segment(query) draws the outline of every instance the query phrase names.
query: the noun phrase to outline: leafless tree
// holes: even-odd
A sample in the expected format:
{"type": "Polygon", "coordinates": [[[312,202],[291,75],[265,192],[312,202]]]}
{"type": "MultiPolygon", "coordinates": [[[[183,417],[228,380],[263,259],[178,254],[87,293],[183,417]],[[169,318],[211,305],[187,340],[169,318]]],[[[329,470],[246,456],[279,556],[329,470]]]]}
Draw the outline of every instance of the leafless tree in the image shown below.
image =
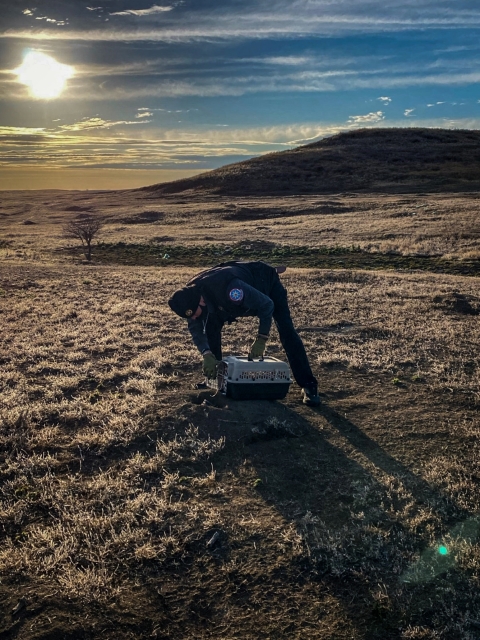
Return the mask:
{"type": "Polygon", "coordinates": [[[94,216],[90,214],[79,216],[65,225],[63,229],[65,237],[80,240],[82,244],[84,253],[87,260],[91,261],[91,247],[93,239],[95,238],[104,226],[106,222],[105,218],[101,216],[94,216]]]}

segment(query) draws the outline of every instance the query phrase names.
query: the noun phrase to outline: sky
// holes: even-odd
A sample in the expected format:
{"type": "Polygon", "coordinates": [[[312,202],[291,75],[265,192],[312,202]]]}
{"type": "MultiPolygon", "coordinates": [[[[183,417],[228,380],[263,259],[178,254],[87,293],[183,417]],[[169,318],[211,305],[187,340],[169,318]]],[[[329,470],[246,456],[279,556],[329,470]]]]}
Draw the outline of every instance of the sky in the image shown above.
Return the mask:
{"type": "Polygon", "coordinates": [[[0,0],[0,189],[113,189],[137,187],[177,179],[274,151],[282,151],[344,131],[367,127],[428,127],[478,129],[480,124],[480,1],[474,0],[149,0],[0,0]]]}

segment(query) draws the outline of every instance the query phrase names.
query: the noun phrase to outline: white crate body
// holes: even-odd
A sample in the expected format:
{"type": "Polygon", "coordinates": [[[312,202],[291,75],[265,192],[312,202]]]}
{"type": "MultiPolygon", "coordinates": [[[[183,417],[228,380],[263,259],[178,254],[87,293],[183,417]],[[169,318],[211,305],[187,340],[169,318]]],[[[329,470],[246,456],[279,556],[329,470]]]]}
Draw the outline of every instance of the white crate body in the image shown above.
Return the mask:
{"type": "Polygon", "coordinates": [[[272,357],[266,357],[262,360],[249,361],[246,356],[226,356],[218,367],[218,374],[217,379],[208,381],[209,386],[216,389],[229,396],[241,399],[284,398],[292,381],[289,367],[287,363],[272,357]]]}

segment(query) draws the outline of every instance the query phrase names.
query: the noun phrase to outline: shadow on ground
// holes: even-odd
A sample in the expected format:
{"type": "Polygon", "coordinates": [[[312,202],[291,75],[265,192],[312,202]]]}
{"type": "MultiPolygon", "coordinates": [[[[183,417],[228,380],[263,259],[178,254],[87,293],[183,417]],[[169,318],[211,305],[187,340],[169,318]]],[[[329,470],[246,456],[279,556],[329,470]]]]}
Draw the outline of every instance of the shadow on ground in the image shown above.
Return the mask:
{"type": "MultiPolygon", "coordinates": [[[[470,578],[458,568],[454,557],[440,555],[432,545],[433,538],[469,530],[470,542],[476,537],[479,527],[474,515],[463,509],[386,451],[359,426],[325,404],[317,410],[291,408],[281,403],[229,403],[229,407],[238,419],[238,424],[225,432],[231,441],[217,463],[231,466],[236,456],[238,468],[252,467],[252,485],[268,507],[275,509],[299,533],[298,549],[283,563],[272,557],[263,563],[262,569],[268,575],[270,567],[277,567],[281,579],[276,583],[271,571],[267,581],[274,588],[277,607],[290,600],[292,592],[302,593],[303,606],[296,611],[292,608],[291,630],[301,637],[311,626],[310,637],[327,638],[403,638],[401,630],[411,626],[433,630],[440,625],[438,610],[441,605],[435,593],[455,588],[457,615],[468,615],[472,584],[470,578]]],[[[252,566],[241,573],[244,589],[255,601],[258,571],[252,566]]],[[[277,629],[275,637],[289,637],[288,632],[277,629]]]]}

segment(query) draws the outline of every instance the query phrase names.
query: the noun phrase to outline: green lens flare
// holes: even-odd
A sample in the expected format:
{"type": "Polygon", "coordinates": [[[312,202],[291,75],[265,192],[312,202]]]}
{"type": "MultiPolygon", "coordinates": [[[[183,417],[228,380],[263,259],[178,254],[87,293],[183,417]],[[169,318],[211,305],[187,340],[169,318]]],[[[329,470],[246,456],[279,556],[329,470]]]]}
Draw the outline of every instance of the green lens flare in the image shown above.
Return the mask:
{"type": "Polygon", "coordinates": [[[443,546],[439,546],[438,550],[439,554],[444,556],[448,554],[448,550],[447,547],[443,546]]]}

